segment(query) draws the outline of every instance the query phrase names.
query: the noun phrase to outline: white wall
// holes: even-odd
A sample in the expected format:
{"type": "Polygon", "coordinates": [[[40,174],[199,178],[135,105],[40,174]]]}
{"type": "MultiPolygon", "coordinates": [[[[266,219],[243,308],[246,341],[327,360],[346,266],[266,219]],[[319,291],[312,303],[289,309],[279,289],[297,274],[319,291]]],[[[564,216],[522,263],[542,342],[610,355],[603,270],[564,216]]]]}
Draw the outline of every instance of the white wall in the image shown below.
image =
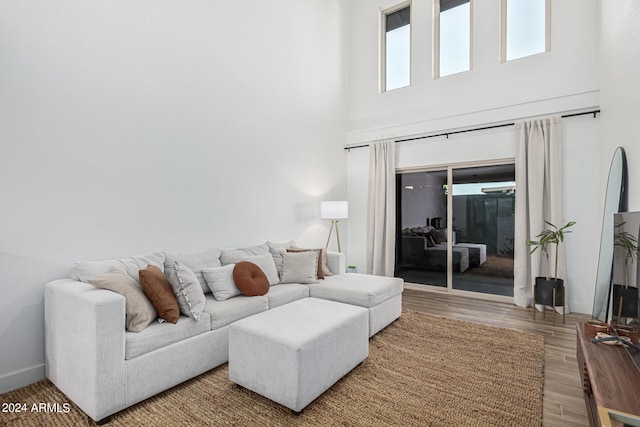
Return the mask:
{"type": "Polygon", "coordinates": [[[343,149],[345,106],[345,42],[342,3],[337,0],[220,2],[128,1],[91,2],[30,0],[0,4],[0,258],[0,393],[44,377],[43,285],[50,280],[65,277],[74,261],[122,257],[155,250],[175,250],[230,246],[296,239],[302,245],[324,245],[329,225],[319,219],[319,200],[345,198],[345,153],[343,149]]]}
{"type": "Polygon", "coordinates": [[[638,30],[640,26],[640,2],[633,0],[620,0],[615,2],[601,1],[601,44],[602,58],[600,62],[602,119],[601,137],[602,141],[601,160],[601,186],[603,192],[615,147],[622,146],[625,150],[629,167],[629,211],[640,211],[640,135],[637,129],[637,125],[640,119],[640,84],[638,80],[640,68],[640,38],[638,30]]]}
{"type": "Polygon", "coordinates": [[[525,117],[598,106],[599,0],[567,0],[551,2],[551,51],[504,63],[499,62],[500,30],[500,2],[491,0],[474,0],[473,13],[473,66],[471,71],[436,79],[432,79],[432,0],[412,0],[412,83],[410,87],[379,93],[379,8],[387,8],[391,3],[387,0],[354,0],[349,3],[350,99],[347,145],[379,139],[404,136],[504,121],[525,117]]]}
{"type": "MultiPolygon", "coordinates": [[[[390,5],[384,1],[354,0],[349,10],[350,45],[350,101],[347,146],[387,138],[400,138],[511,121],[523,118],[599,107],[598,54],[599,38],[599,2],[574,0],[552,2],[552,36],[550,52],[501,64],[499,60],[499,2],[474,0],[474,65],[472,71],[435,80],[431,79],[431,0],[414,0],[412,15],[412,86],[385,93],[378,93],[377,77],[379,8],[390,5]]],[[[573,311],[590,313],[595,279],[600,225],[600,193],[592,190],[600,188],[599,121],[588,115],[564,120],[565,182],[565,218],[579,222],[567,243],[568,285],[569,305],[573,311]]],[[[397,168],[405,168],[513,158],[515,135],[513,128],[496,129],[401,143],[397,144],[397,168]]],[[[347,162],[348,195],[350,204],[348,263],[365,266],[365,236],[368,160],[367,149],[359,148],[349,151],[347,162]]]]}

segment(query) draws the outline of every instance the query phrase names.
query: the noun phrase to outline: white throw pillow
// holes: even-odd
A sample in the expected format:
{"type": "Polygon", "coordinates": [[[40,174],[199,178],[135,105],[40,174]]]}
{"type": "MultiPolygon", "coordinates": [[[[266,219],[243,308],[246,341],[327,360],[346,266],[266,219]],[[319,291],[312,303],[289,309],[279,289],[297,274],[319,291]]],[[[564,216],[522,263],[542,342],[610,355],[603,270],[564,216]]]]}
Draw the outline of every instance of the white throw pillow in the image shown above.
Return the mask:
{"type": "Polygon", "coordinates": [[[310,284],[318,282],[317,275],[318,261],[319,251],[306,251],[304,252],[287,252],[283,253],[283,266],[281,283],[293,283],[310,284]]]}
{"type": "Polygon", "coordinates": [[[183,265],[178,261],[174,261],[173,266],[165,268],[165,274],[168,278],[175,295],[178,301],[181,313],[196,320],[200,318],[201,313],[203,312],[206,301],[205,296],[198,279],[195,274],[187,267],[183,265]]]}
{"type": "Polygon", "coordinates": [[[230,264],[220,267],[202,269],[203,276],[215,299],[221,301],[242,294],[235,284],[233,277],[233,271],[235,264],[230,264]]]}

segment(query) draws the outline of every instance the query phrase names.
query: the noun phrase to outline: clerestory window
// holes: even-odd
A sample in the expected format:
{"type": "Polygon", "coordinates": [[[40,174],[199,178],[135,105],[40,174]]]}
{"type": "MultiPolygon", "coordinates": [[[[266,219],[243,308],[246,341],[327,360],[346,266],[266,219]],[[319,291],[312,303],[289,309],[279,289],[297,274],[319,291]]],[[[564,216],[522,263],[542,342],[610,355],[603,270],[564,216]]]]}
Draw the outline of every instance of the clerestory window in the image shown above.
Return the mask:
{"type": "Polygon", "coordinates": [[[503,62],[545,52],[550,50],[550,0],[502,0],[501,17],[501,61],[503,62]]]}
{"type": "Polygon", "coordinates": [[[411,22],[410,3],[404,3],[400,5],[382,12],[382,44],[381,89],[382,92],[408,86],[410,85],[411,77],[411,22]]]}
{"type": "Polygon", "coordinates": [[[472,5],[472,0],[435,0],[434,29],[434,77],[436,78],[471,70],[471,51],[472,41],[471,37],[472,5]]]}

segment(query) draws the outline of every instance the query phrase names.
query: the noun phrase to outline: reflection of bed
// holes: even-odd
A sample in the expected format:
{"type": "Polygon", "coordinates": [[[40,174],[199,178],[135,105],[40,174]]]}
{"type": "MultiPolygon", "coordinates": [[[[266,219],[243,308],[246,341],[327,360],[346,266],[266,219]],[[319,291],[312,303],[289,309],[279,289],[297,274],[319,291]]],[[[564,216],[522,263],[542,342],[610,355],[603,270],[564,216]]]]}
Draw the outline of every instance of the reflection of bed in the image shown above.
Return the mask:
{"type": "MultiPolygon", "coordinates": [[[[446,271],[447,253],[447,243],[443,242],[429,246],[427,240],[424,236],[402,235],[402,266],[412,268],[421,268],[433,271],[446,271]]],[[[454,245],[452,249],[453,263],[453,271],[461,273],[472,267],[477,267],[483,264],[486,260],[486,245],[473,243],[460,243],[454,245]]]]}

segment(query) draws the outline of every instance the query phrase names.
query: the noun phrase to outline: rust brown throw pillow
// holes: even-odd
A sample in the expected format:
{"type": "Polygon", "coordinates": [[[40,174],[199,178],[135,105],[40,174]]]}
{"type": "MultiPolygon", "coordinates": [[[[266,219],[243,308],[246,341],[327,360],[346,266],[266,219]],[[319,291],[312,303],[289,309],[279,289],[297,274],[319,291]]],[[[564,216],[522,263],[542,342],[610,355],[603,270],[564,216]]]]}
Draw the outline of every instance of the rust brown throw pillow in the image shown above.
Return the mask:
{"type": "Polygon", "coordinates": [[[265,274],[258,265],[247,261],[242,261],[237,263],[236,263],[233,269],[233,278],[236,286],[245,296],[258,296],[266,294],[269,290],[269,282],[265,274]]]}
{"type": "Polygon", "coordinates": [[[167,278],[159,268],[149,264],[145,269],[139,271],[139,277],[144,293],[151,302],[160,317],[173,324],[177,323],[180,316],[180,309],[177,299],[167,278]]]}

